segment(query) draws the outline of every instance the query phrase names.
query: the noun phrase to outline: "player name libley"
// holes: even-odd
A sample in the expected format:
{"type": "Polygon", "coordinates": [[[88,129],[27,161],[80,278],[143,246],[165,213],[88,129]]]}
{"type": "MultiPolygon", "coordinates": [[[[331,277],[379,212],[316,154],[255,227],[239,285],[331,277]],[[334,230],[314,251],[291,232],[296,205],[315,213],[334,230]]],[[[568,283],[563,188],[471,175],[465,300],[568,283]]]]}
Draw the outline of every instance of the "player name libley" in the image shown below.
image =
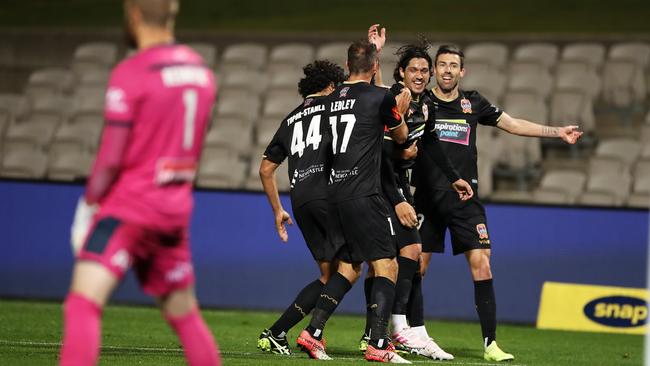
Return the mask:
{"type": "Polygon", "coordinates": [[[354,167],[354,168],[346,170],[332,170],[330,176],[330,184],[337,183],[341,182],[352,176],[355,176],[359,174],[358,167],[354,167]]]}
{"type": "Polygon", "coordinates": [[[355,99],[349,99],[347,100],[333,101],[330,106],[330,111],[332,112],[345,110],[352,109],[356,101],[355,99]]]}

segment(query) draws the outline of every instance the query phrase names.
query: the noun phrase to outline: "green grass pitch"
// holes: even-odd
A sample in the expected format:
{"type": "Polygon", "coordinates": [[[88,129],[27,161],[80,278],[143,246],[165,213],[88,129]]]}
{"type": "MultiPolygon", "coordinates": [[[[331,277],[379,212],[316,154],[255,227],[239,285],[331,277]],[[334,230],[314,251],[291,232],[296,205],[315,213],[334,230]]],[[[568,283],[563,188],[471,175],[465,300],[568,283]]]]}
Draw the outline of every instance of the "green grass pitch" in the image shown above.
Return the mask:
{"type": "MultiPolygon", "coordinates": [[[[574,366],[617,365],[643,365],[643,337],[639,336],[537,330],[528,326],[500,325],[498,331],[499,342],[505,350],[513,353],[517,359],[507,365],[570,365],[574,366]]],[[[108,306],[104,312],[102,338],[101,365],[184,365],[183,355],[174,335],[160,317],[157,309],[146,307],[108,306]]],[[[59,303],[4,300],[0,302],[0,366],[24,365],[56,365],[60,339],[62,307],[59,303]]],[[[310,360],[300,351],[289,357],[266,354],[256,349],[256,341],[260,331],[274,321],[279,313],[226,310],[204,310],[203,315],[219,343],[225,365],[313,365],[319,361],[310,360]]],[[[415,363],[434,363],[452,365],[491,365],[482,359],[480,328],[477,322],[428,321],[427,326],[441,346],[456,356],[455,361],[435,362],[417,356],[407,357],[415,363]]],[[[361,316],[348,316],[335,314],[330,320],[326,329],[328,352],[334,359],[329,365],[345,365],[366,363],[356,349],[364,320],[361,316]]],[[[290,339],[294,340],[304,323],[289,332],[290,339]]]]}

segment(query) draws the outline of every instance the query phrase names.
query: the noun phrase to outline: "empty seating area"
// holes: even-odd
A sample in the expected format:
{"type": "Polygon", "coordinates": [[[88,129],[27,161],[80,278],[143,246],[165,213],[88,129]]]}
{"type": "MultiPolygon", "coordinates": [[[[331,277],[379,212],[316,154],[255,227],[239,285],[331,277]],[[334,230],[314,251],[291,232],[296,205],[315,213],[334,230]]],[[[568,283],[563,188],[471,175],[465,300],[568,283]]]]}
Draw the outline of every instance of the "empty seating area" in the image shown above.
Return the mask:
{"type": "MultiPolygon", "coordinates": [[[[650,198],[650,118],[648,94],[650,90],[650,43],[638,42],[601,43],[595,42],[519,42],[460,42],[465,54],[466,75],[461,84],[464,89],[476,89],[511,115],[554,125],[578,124],[586,133],[584,141],[572,148],[551,141],[512,136],[497,129],[481,126],[478,133],[480,196],[493,200],[620,207],[648,207],[650,198]],[[568,164],[547,164],[554,150],[568,164]],[[637,116],[646,112],[645,124],[637,116]]],[[[313,60],[326,58],[344,65],[349,42],[278,42],[274,44],[251,42],[218,45],[203,41],[188,44],[202,55],[207,65],[215,70],[219,87],[219,94],[206,139],[196,185],[203,188],[261,190],[257,169],[262,153],[283,117],[301,101],[296,86],[302,75],[302,67],[313,60]]],[[[0,94],[0,177],[70,181],[87,177],[102,131],[104,94],[111,68],[121,59],[129,56],[111,41],[79,44],[66,67],[59,65],[32,70],[21,91],[0,94]]],[[[390,42],[381,56],[384,81],[390,84],[400,42],[390,42]]],[[[290,188],[285,163],[277,173],[280,188],[285,192],[290,188]]]]}

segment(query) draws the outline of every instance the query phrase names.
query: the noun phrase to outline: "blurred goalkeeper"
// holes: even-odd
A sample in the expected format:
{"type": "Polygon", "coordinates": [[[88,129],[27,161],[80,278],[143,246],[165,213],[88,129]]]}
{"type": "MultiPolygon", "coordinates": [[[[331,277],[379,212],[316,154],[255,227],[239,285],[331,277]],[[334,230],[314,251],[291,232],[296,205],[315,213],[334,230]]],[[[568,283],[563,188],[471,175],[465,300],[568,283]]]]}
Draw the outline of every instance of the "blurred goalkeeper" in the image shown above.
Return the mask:
{"type": "Polygon", "coordinates": [[[79,201],[72,229],[72,245],[77,258],[74,268],[71,287],[64,304],[64,331],[60,365],[95,365],[98,359],[102,308],[129,268],[134,267],[144,292],[155,297],[163,315],[180,339],[189,365],[213,366],[222,363],[212,335],[201,317],[193,288],[194,276],[188,240],[189,221],[192,208],[192,186],[209,116],[216,94],[214,76],[196,53],[186,46],[174,44],[173,27],[178,5],[177,0],[125,0],[124,5],[129,35],[138,47],[138,53],[122,62],[113,70],[106,95],[105,124],[100,148],[84,195],[79,201]]]}

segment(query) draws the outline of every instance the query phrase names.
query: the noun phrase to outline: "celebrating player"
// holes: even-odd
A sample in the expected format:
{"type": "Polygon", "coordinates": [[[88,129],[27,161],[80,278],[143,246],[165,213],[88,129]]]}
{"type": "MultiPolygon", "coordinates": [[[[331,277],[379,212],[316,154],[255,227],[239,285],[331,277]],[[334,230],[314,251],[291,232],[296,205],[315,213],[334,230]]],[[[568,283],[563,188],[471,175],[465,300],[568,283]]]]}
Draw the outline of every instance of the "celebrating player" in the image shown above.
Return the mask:
{"type": "Polygon", "coordinates": [[[381,148],[384,126],[388,126],[394,139],[403,144],[408,130],[397,109],[396,100],[387,90],[369,84],[378,67],[376,46],[364,40],[353,43],[348,50],[347,66],[350,72],[349,78],[330,95],[327,107],[327,122],[331,126],[333,155],[328,194],[328,241],[334,248],[340,263],[337,271],[325,286],[316,305],[309,325],[300,335],[297,344],[313,358],[328,359],[322,339],[325,323],[360,274],[362,262],[367,261],[373,268],[376,276],[371,295],[373,306],[369,344],[364,356],[368,360],[398,363],[409,363],[395,353],[387,334],[388,323],[395,292],[396,270],[394,233],[387,204],[381,196],[380,173],[381,148]]]}
{"type": "Polygon", "coordinates": [[[325,284],[336,269],[332,248],[327,245],[326,229],[327,215],[327,189],[330,148],[330,144],[323,129],[328,127],[328,122],[321,117],[329,105],[326,98],[345,78],[343,69],[337,65],[327,61],[316,61],[303,68],[305,76],[299,83],[299,91],[305,100],[283,120],[275,135],[265,151],[260,167],[260,175],[265,191],[274,213],[276,229],[282,241],[286,242],[288,238],[285,223],[292,224],[290,216],[282,207],[275,179],[275,171],[284,159],[288,157],[291,198],[293,213],[310,251],[320,270],[320,278],[310,283],[302,289],[294,301],[271,327],[263,331],[258,340],[258,348],[274,353],[287,355],[291,354],[285,334],[313,309],[325,284]]]}
{"type": "MultiPolygon", "coordinates": [[[[394,73],[395,83],[391,89],[394,94],[398,94],[405,88],[413,95],[405,118],[409,131],[407,142],[401,145],[396,145],[388,135],[384,137],[382,176],[382,185],[386,197],[395,209],[400,225],[395,226],[396,237],[399,251],[398,262],[398,277],[396,285],[396,295],[391,318],[393,330],[392,338],[397,349],[435,359],[447,360],[454,359],[452,355],[441,349],[428,335],[424,324],[421,279],[419,272],[419,260],[421,253],[421,240],[417,229],[418,219],[412,206],[413,200],[410,191],[408,171],[414,164],[414,160],[418,153],[417,143],[422,138],[425,146],[423,150],[445,173],[454,188],[463,200],[470,199],[473,193],[470,185],[461,179],[442,150],[433,126],[435,122],[430,94],[426,87],[429,82],[432,62],[427,50],[427,43],[420,45],[409,45],[401,47],[398,51],[399,58],[394,73]],[[407,308],[411,309],[409,323],[406,318],[407,308]]],[[[385,31],[379,32],[377,24],[369,28],[369,40],[377,45],[379,50],[385,42],[385,31]]],[[[373,282],[372,270],[364,284],[367,302],[370,306],[369,291],[373,282]]],[[[369,324],[366,324],[366,332],[360,342],[360,350],[366,351],[369,324]]]]}
{"type": "MultiPolygon", "coordinates": [[[[450,230],[454,255],[464,253],[468,263],[474,283],[476,308],[480,320],[484,344],[484,358],[489,361],[513,360],[514,356],[501,350],[496,343],[496,305],[490,261],[491,245],[484,208],[477,196],[467,201],[459,201],[458,196],[449,189],[447,177],[436,165],[419,156],[416,161],[413,180],[417,188],[414,199],[418,213],[423,215],[420,232],[423,242],[423,258],[421,270],[424,275],[433,252],[443,252],[445,231],[450,230]]],[[[436,83],[432,95],[435,106],[436,123],[435,128],[439,136],[446,154],[460,171],[460,176],[473,183],[474,191],[478,192],[476,134],[477,124],[494,126],[513,134],[524,136],[560,138],[570,144],[574,144],[582,134],[577,126],[551,127],[512,117],[489,102],[478,91],[466,91],[459,88],[459,84],[465,72],[463,53],[454,46],[440,46],[435,56],[434,71],[436,83]]]]}
{"type": "Polygon", "coordinates": [[[101,312],[111,294],[129,268],[134,267],[144,292],[155,297],[163,315],[180,339],[189,365],[196,366],[221,365],[220,357],[212,335],[201,317],[193,288],[194,276],[188,239],[188,228],[192,205],[192,186],[209,116],[215,97],[214,77],[199,55],[186,46],[174,44],[173,26],[179,3],[174,0],[126,0],[124,4],[129,31],[139,49],[138,53],[122,62],[113,70],[106,95],[105,124],[100,148],[84,195],[79,201],[72,230],[72,242],[77,258],[74,268],[71,287],[64,305],[64,332],[60,363],[64,366],[96,365],[99,353],[101,312]]]}

